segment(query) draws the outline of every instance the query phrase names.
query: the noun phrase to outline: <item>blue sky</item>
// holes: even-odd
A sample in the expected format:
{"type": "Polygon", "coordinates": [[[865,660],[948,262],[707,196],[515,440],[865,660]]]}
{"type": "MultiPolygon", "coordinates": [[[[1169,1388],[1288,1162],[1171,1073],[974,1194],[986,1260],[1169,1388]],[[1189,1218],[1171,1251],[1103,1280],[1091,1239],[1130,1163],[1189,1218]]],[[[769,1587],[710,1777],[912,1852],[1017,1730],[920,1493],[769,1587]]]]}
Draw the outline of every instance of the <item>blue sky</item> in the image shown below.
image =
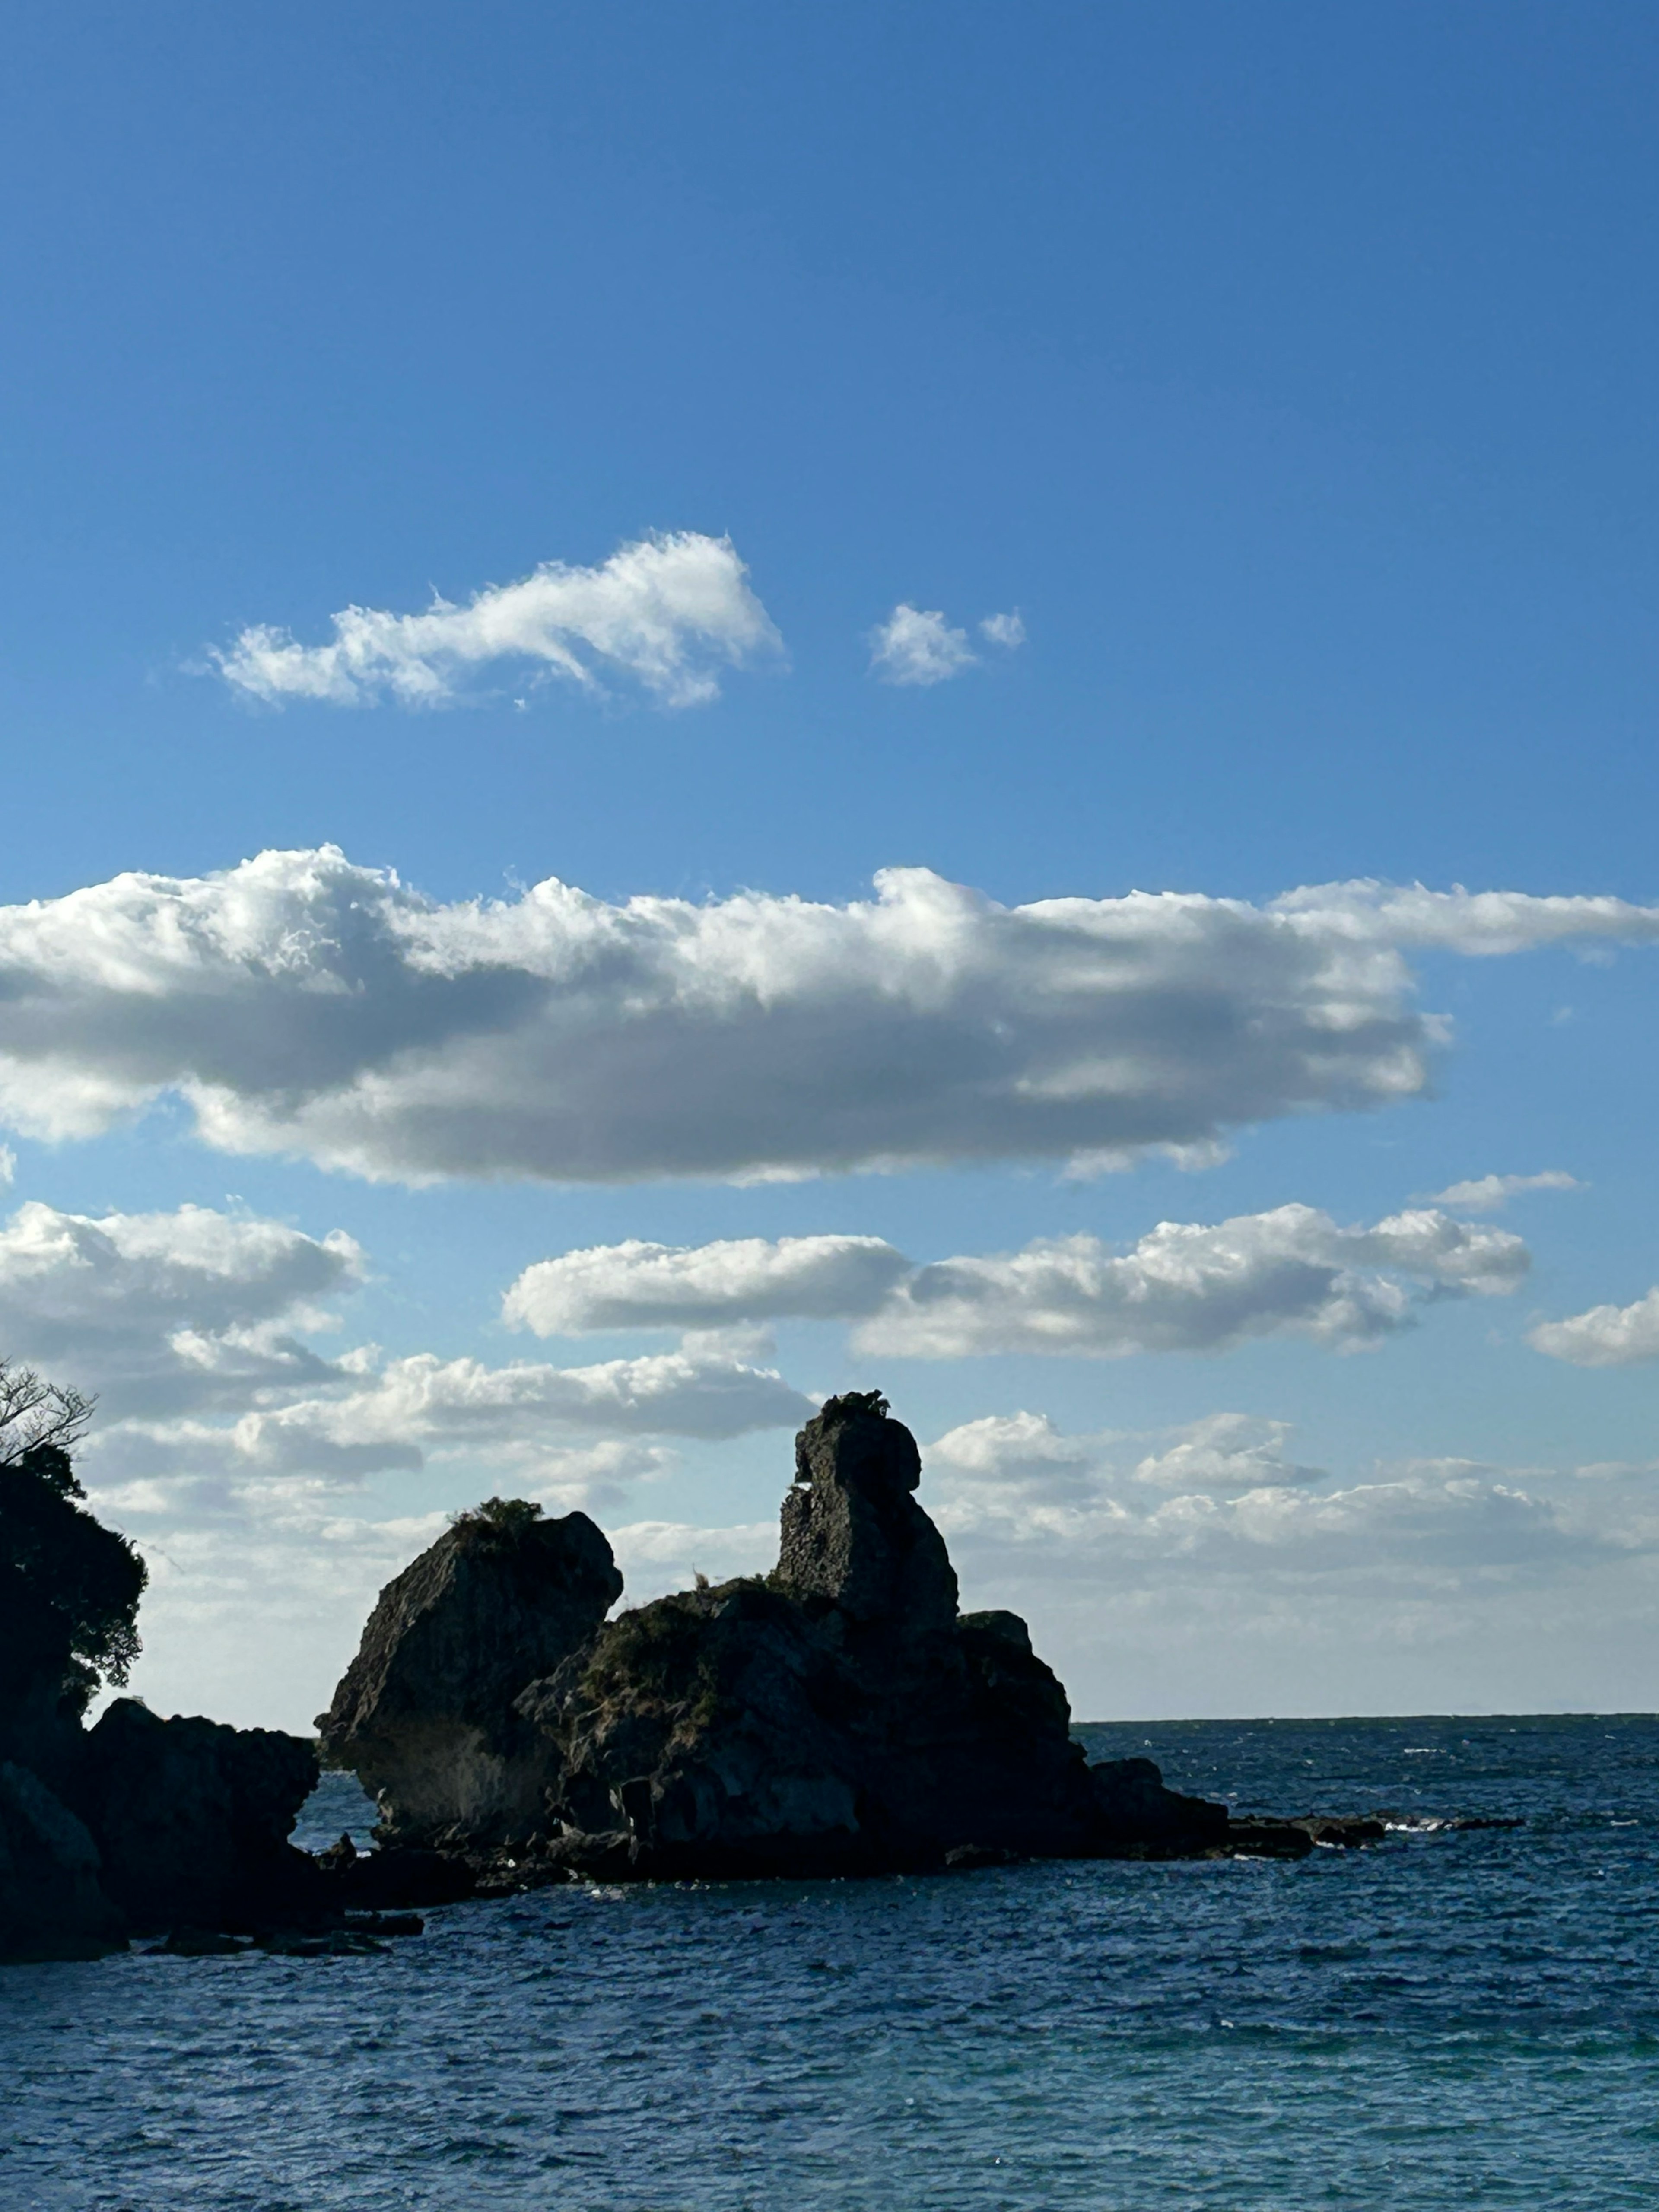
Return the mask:
{"type": "MultiPolygon", "coordinates": [[[[14,21],[0,105],[7,341],[0,357],[0,710],[9,738],[3,1092],[16,1164],[0,1293],[11,1351],[102,1395],[87,1477],[153,1559],[142,1687],[157,1702],[298,1725],[325,1698],[375,1586],[461,1503],[503,1486],[588,1507],[616,1536],[633,1595],[763,1559],[801,1395],[878,1382],[916,1429],[970,1598],[1018,1604],[1088,1716],[1650,1703],[1655,1583],[1652,1084],[1655,533],[1653,23],[1615,6],[751,8],[80,8],[14,21]],[[1512,951],[1478,957],[1474,908],[1424,930],[1328,902],[1308,943],[1369,946],[1364,1005],[1418,1055],[1395,1091],[1249,1076],[1237,1042],[1313,1004],[1261,931],[1231,950],[1219,907],[1349,880],[1628,903],[1611,921],[1517,908],[1512,951]],[[1086,1237],[1079,1278],[896,1275],[868,1310],[793,1311],[729,1252],[691,1327],[628,1320],[629,1246],[878,1238],[916,1268],[1086,1237]],[[1188,966],[1146,982],[1133,1032],[1025,1036],[1083,923],[1000,929],[1000,908],[1143,891],[1200,900],[1188,966]],[[733,990],[759,976],[771,1028],[683,1006],[630,1079],[638,993],[670,988],[635,908],[551,1044],[514,1025],[590,956],[531,929],[521,888],[553,877],[610,907],[659,898],[733,990]],[[386,630],[445,696],[410,705],[380,660],[348,703],[314,695],[337,614],[459,609],[548,565],[581,680],[521,652],[470,660],[386,630]],[[1214,1142],[1085,1176],[1007,1099],[1158,1093],[1204,1088],[1214,1142]],[[918,1013],[937,951],[921,907],[838,998],[842,922],[895,867],[973,889],[952,1030],[918,1013]],[[534,1334],[501,1316],[524,1269],[600,1247],[615,1326],[534,1334]],[[1131,1344],[1158,1224],[1235,1227],[1156,1350],[1131,1344]],[[707,696],[693,702],[569,608],[599,592],[635,620],[647,588],[707,696]],[[905,606],[972,659],[933,683],[872,642],[905,606]],[[430,970],[460,942],[497,997],[422,1028],[430,970]],[[377,877],[226,877],[260,852],[330,846],[377,877]],[[970,1279],[980,1317],[920,1354],[910,1308],[970,1279]],[[1010,1054],[995,1113],[950,1077],[969,1035],[1010,1054]],[[1414,1207],[1442,1224],[1430,1261],[1352,1238],[1414,1207]],[[246,681],[250,633],[294,645],[281,681],[246,681]],[[1437,1200],[1459,1182],[1549,1173],[1564,1186],[1437,1200]],[[161,941],[186,907],[218,931],[212,958],[161,941]],[[573,1412],[566,1371],[656,1360],[610,1382],[573,1412]],[[465,902],[506,901],[486,961],[465,902]],[[713,613],[659,563],[688,547],[713,613]],[[799,982],[794,898],[824,974],[799,982]]],[[[845,1247],[809,1253],[822,1309],[845,1247]]]]}

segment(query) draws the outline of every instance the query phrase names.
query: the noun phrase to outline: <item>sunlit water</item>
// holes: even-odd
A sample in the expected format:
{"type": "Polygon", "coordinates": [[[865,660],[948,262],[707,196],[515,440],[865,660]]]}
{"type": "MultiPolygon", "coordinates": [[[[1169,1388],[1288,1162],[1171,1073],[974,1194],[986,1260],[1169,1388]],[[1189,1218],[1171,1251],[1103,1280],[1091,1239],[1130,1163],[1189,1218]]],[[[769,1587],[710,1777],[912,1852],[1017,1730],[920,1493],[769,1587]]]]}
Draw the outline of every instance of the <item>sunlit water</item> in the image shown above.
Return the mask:
{"type": "MultiPolygon", "coordinates": [[[[1402,1835],[1361,1854],[1320,1850],[1301,1863],[1045,1864],[923,1880],[558,1890],[434,1912],[426,1935],[371,1958],[187,1961],[143,1956],[0,1971],[0,2205],[135,2212],[320,2212],[320,2207],[556,2208],[564,2212],[735,2212],[745,2207],[1120,2212],[1324,2205],[1659,2208],[1659,1719],[1162,1724],[1084,1730],[1097,1756],[1149,1752],[1173,1783],[1258,1808],[1524,1815],[1521,1830],[1402,1835]]],[[[350,1782],[334,1777],[313,1802],[301,1840],[326,1842],[363,1817],[350,1782]]]]}

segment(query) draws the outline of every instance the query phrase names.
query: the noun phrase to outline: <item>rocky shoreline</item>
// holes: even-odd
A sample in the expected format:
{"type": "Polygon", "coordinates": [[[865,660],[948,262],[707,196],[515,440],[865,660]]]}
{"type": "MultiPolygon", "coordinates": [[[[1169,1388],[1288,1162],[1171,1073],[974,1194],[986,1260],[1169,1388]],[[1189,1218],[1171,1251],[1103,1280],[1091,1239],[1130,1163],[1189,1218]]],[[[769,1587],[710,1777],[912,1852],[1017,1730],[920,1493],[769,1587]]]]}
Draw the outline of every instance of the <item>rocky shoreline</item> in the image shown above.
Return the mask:
{"type": "Polygon", "coordinates": [[[831,1399],[797,1437],[794,1479],[782,1503],[779,1563],[770,1574],[697,1587],[611,1616],[623,1584],[604,1534],[581,1512],[547,1520],[535,1505],[496,1499],[464,1516],[384,1589],[313,1743],[289,1735],[152,1715],[138,1700],[118,1699],[88,1730],[47,1664],[0,1706],[0,1959],[94,1956],[151,1936],[169,1955],[194,1958],[255,1948],[304,1956],[376,1949],[386,1937],[418,1932],[423,1908],[563,1882],[799,1878],[963,1872],[1033,1858],[1292,1857],[1381,1841],[1384,1817],[1263,1820],[1170,1790],[1150,1759],[1091,1762],[1073,1735],[1066,1693],[1013,1613],[959,1612],[957,1578],[940,1534],[915,1498],[921,1466],[915,1438],[875,1393],[831,1399]],[[377,1849],[301,1852],[289,1838],[319,1774],[319,1758],[355,1772],[378,1801],[377,1849]]]}

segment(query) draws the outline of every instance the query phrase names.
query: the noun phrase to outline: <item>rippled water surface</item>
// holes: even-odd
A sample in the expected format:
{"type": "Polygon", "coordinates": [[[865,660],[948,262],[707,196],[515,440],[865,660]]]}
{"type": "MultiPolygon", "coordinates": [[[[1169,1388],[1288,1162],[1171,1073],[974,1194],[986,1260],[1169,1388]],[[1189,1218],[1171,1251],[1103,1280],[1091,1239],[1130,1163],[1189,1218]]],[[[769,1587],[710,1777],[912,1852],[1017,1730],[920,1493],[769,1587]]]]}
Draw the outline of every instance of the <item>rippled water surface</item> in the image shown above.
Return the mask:
{"type": "MultiPolygon", "coordinates": [[[[520,2207],[591,2212],[737,2212],[737,2208],[1086,2209],[1425,2204],[1659,2208],[1659,1719],[1618,1718],[1158,1724],[1084,1729],[1095,1756],[1150,1753],[1172,1783],[1255,1808],[1523,1816],[1520,1830],[1403,1833],[1363,1854],[1320,1850],[1301,1863],[1034,1865],[933,1880],[561,1890],[433,1913],[425,1936],[368,1959],[183,1960],[133,1955],[94,1965],[0,1968],[0,2205],[144,2212],[520,2207]]],[[[301,1839],[325,1842],[362,1817],[349,1781],[329,1778],[301,1839]]]]}

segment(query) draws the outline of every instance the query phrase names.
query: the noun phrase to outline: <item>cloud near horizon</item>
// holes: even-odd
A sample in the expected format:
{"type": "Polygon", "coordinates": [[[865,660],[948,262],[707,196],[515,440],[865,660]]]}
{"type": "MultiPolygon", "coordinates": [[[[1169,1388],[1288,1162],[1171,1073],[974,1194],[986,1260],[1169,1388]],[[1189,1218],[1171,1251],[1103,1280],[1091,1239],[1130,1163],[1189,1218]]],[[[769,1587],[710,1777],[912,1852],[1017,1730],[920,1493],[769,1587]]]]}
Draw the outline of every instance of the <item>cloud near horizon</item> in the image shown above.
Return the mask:
{"type": "Polygon", "coordinates": [[[188,1105],[199,1138],[223,1152],[286,1154],[379,1180],[526,1177],[595,1183],[674,1176],[748,1180],[995,1161],[1093,1159],[1213,1145],[1228,1128],[1312,1110],[1358,1110],[1422,1096],[1447,1030],[1413,1006],[1412,949],[1496,956],[1547,945],[1659,939],[1659,909],[1603,897],[1548,898],[1347,884],[1295,891],[1266,906],[1188,893],[1058,898],[1010,908],[921,867],[882,872],[874,899],[839,906],[754,892],[704,902],[645,896],[612,905],[551,878],[506,900],[438,902],[330,848],[272,854],[197,879],[131,873],[61,897],[0,908],[0,987],[7,1000],[0,1122],[52,1140],[94,1135],[169,1096],[188,1105]]]}
{"type": "Polygon", "coordinates": [[[626,544],[602,565],[580,568],[550,561],[516,583],[483,588],[464,607],[437,598],[422,614],[402,615],[353,605],[332,617],[334,637],[325,645],[301,646],[284,629],[264,624],[245,628],[228,650],[212,652],[211,663],[235,690],[270,705],[299,699],[356,707],[388,698],[404,707],[445,707],[463,699],[470,678],[493,665],[527,666],[537,679],[562,678],[592,690],[599,687],[596,667],[632,677],[662,705],[678,708],[706,702],[719,695],[718,671],[781,650],[781,642],[729,539],[680,531],[626,544]]]}
{"type": "Polygon", "coordinates": [[[1255,1586],[1340,1574],[1362,1585],[1414,1581],[1448,1597],[1474,1576],[1548,1572],[1558,1567],[1628,1558],[1659,1547],[1659,1519],[1650,1505],[1551,1496],[1536,1469],[1514,1473],[1460,1461],[1417,1461],[1377,1470],[1372,1479],[1343,1483],[1283,1457],[1289,1424],[1223,1413],[1165,1432],[1163,1450],[1136,1457],[1135,1441],[1108,1433],[1066,1435],[1042,1415],[1025,1413],[969,1422],[926,1447],[924,1500],[969,1572],[1121,1591],[1176,1567],[1190,1599],[1208,1582],[1255,1586]]]}

